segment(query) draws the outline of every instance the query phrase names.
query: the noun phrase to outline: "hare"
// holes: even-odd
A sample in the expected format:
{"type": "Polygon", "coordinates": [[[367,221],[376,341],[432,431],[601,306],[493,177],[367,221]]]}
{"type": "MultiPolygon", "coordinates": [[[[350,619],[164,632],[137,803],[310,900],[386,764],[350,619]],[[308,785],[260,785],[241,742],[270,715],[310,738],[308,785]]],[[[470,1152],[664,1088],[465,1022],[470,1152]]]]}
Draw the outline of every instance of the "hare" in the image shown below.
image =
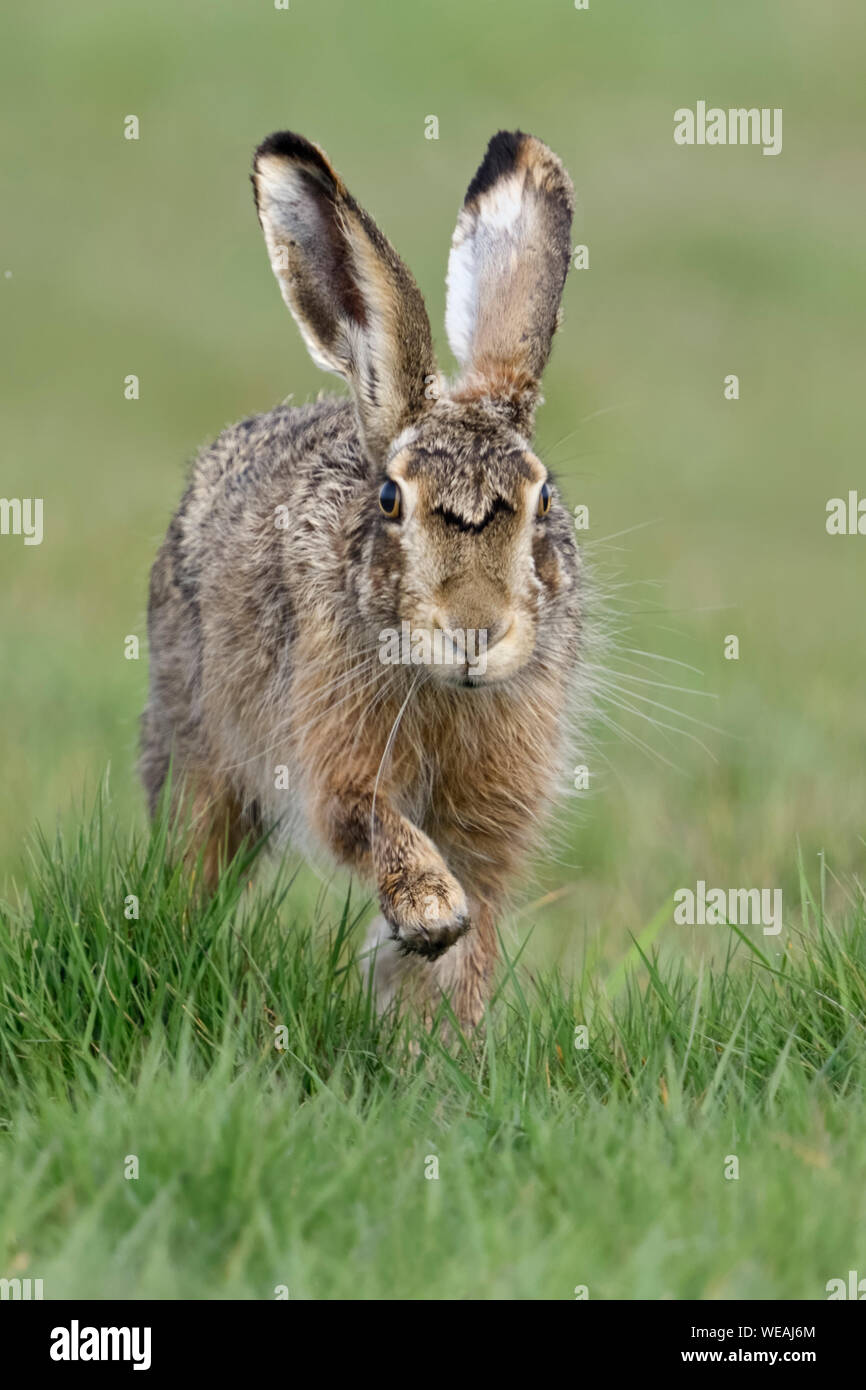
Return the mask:
{"type": "Polygon", "coordinates": [[[369,968],[380,1008],[397,999],[430,1015],[446,995],[462,1028],[473,1028],[483,1015],[497,956],[496,919],[519,868],[538,843],[562,768],[583,633],[581,565],[569,515],[531,443],[540,379],[548,358],[569,263],[574,190],[562,163],[540,140],[519,131],[494,135],[460,210],[448,266],[446,327],[460,373],[450,385],[437,372],[425,304],[410,272],[316,145],[293,133],[274,133],[256,150],[252,178],[257,209],[274,274],[315,363],[347,381],[352,399],[328,398],[297,408],[283,406],[228,428],[200,455],[152,570],[149,603],[150,684],[142,731],[141,772],[153,814],[171,765],[173,796],[189,810],[208,881],[249,834],[331,857],[373,884],[382,911],[370,935],[369,968]]]}

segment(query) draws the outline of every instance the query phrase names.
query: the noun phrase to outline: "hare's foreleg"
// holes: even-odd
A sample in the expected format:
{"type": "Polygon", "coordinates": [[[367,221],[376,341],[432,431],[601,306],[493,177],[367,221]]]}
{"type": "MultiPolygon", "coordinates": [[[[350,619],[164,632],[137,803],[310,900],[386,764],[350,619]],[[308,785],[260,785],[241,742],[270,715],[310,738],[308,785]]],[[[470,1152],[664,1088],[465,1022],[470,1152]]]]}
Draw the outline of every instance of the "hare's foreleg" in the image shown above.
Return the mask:
{"type": "Polygon", "coordinates": [[[391,804],[386,792],[347,795],[343,792],[323,798],[319,806],[318,828],[337,858],[376,882],[381,908],[393,936],[406,951],[433,959],[454,944],[469,928],[470,916],[465,893],[432,840],[391,804]]]}

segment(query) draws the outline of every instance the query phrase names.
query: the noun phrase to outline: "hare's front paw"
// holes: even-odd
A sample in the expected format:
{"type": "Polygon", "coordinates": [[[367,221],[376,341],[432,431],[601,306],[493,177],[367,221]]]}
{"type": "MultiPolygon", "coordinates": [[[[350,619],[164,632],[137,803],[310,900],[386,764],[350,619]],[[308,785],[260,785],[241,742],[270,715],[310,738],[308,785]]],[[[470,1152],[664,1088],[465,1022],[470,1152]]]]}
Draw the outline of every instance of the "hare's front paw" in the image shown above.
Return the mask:
{"type": "Polygon", "coordinates": [[[442,864],[440,868],[414,872],[406,871],[390,874],[380,883],[380,901],[383,913],[391,926],[394,936],[406,950],[431,958],[445,951],[469,929],[470,919],[465,895],[459,883],[442,864]]]}

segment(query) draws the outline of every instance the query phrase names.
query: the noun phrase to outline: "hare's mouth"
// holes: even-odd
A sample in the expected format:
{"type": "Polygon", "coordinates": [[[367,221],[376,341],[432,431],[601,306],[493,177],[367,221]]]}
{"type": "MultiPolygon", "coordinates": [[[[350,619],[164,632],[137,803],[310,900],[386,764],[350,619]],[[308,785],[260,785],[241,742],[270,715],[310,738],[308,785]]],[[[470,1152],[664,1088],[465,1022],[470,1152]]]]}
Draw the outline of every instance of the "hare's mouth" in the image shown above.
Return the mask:
{"type": "Polygon", "coordinates": [[[447,673],[437,672],[438,685],[451,689],[468,690],[479,690],[500,686],[507,682],[512,673],[493,673],[488,670],[480,671],[467,666],[447,673]]]}

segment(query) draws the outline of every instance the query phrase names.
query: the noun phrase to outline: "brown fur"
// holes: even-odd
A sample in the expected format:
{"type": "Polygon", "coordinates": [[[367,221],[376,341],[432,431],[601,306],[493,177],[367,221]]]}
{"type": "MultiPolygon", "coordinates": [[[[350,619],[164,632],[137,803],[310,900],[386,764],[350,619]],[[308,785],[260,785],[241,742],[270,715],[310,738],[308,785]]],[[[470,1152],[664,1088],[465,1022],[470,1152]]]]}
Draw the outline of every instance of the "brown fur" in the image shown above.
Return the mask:
{"type": "Polygon", "coordinates": [[[373,931],[370,967],[382,1005],[399,995],[428,1015],[443,992],[466,1027],[481,1018],[496,959],[496,917],[521,866],[538,842],[563,760],[580,643],[579,566],[570,520],[528,439],[568,262],[572,190],[559,160],[535,139],[519,134],[496,136],[470,188],[455,238],[449,304],[462,376],[449,391],[427,390],[438,378],[423,301],[408,271],[316,147],[293,135],[272,136],[257,152],[254,175],[258,210],[278,280],[315,360],[345,375],[355,399],[275,410],[228,429],[201,455],[153,568],[150,601],[151,689],[143,724],[141,771],[153,810],[173,760],[178,798],[187,798],[210,883],[245,835],[266,827],[277,844],[291,840],[355,869],[377,888],[383,918],[373,931]],[[488,634],[487,670],[381,663],[381,635],[404,622],[416,633],[458,627],[488,634]],[[388,477],[400,486],[402,515],[390,521],[378,506],[378,490],[388,477]],[[543,482],[553,490],[548,514],[536,512],[543,482]]]}

